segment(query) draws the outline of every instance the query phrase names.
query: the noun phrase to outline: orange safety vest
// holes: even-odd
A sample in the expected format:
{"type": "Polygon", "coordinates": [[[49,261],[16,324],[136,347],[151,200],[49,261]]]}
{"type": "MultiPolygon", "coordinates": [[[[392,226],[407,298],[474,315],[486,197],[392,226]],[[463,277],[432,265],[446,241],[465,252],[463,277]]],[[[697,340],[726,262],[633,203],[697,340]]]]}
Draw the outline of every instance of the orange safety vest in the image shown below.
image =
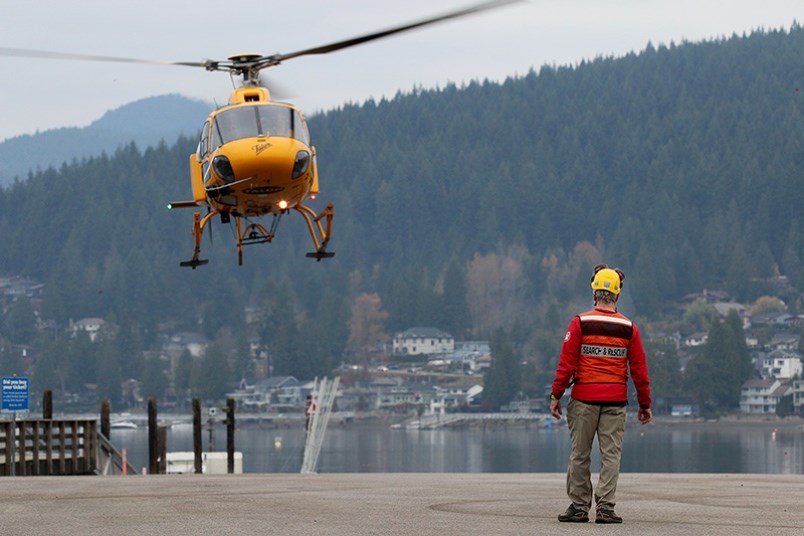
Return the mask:
{"type": "Polygon", "coordinates": [[[628,350],[633,334],[633,322],[619,312],[605,313],[596,309],[579,315],[581,330],[580,355],[575,374],[577,384],[604,383],[627,384],[628,376],[628,350]]]}

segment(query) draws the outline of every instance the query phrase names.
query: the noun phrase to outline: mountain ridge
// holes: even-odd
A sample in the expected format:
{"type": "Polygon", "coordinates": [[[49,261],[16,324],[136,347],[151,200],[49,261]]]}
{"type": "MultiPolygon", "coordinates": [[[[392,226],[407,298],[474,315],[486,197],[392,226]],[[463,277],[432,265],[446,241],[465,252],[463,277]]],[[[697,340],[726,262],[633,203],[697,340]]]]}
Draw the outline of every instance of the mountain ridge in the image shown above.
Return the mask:
{"type": "Polygon", "coordinates": [[[25,180],[30,172],[60,166],[64,163],[113,152],[121,146],[134,142],[139,147],[144,149],[164,141],[172,144],[181,135],[195,135],[214,105],[176,94],[168,94],[143,98],[108,111],[85,127],[65,127],[12,137],[0,142],[0,186],[9,185],[16,179],[25,180]]]}

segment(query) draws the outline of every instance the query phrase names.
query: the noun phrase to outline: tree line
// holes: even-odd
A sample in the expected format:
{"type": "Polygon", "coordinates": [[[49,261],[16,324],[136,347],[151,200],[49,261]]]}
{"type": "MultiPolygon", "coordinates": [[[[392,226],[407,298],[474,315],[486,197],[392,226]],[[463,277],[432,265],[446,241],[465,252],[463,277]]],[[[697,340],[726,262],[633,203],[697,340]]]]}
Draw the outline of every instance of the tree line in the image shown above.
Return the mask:
{"type": "MultiPolygon", "coordinates": [[[[804,32],[797,24],[788,30],[763,31],[704,42],[653,47],[619,58],[600,58],[571,66],[547,66],[501,83],[479,82],[399,94],[392,99],[345,106],[309,119],[322,182],[318,203],[335,203],[334,258],[317,264],[303,257],[309,246],[302,222],[288,215],[272,245],[247,248],[244,267],[238,267],[230,229],[215,223],[211,242],[202,245],[213,262],[193,272],[177,266],[192,253],[191,212],[165,210],[166,203],[189,196],[186,161],[196,142],[186,137],[142,151],[132,143],[113,152],[37,172],[0,191],[0,274],[21,274],[45,283],[39,317],[65,327],[71,319],[100,316],[136,335],[138,350],[152,350],[166,330],[201,331],[214,340],[226,333],[270,347],[272,371],[306,377],[327,372],[343,361],[367,359],[390,334],[418,325],[438,327],[459,339],[509,340],[514,354],[535,365],[525,390],[539,389],[537,377],[552,367],[569,314],[588,306],[588,273],[599,262],[615,263],[627,273],[622,310],[639,319],[659,319],[674,314],[682,296],[708,289],[723,289],[742,302],[775,292],[793,311],[802,310],[804,239],[802,235],[804,107],[800,85],[804,32]],[[261,311],[258,323],[246,323],[247,307],[261,311]],[[790,284],[779,291],[771,282],[784,275],[790,284]]],[[[17,343],[21,335],[3,331],[3,340],[17,343]]],[[[253,373],[236,369],[228,380],[253,373]]],[[[121,360],[133,360],[130,347],[121,360]]]]}

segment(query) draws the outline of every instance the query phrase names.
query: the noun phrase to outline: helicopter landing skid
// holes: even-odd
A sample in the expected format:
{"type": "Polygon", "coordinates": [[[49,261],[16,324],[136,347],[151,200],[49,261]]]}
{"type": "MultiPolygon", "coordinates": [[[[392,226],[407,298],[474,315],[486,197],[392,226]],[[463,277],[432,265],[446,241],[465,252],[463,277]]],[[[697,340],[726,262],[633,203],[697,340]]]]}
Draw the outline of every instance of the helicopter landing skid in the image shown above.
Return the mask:
{"type": "Polygon", "coordinates": [[[201,242],[204,228],[211,218],[219,213],[217,210],[213,210],[202,218],[200,212],[194,212],[193,232],[194,236],[194,250],[192,258],[189,261],[180,261],[180,267],[189,267],[194,270],[199,266],[207,264],[209,261],[206,259],[199,259],[201,242]]]}
{"type": "Polygon", "coordinates": [[[192,260],[180,262],[180,267],[190,267],[194,269],[199,266],[207,264],[210,262],[206,259],[190,259],[192,260]]]}
{"type": "Polygon", "coordinates": [[[314,258],[318,261],[324,258],[331,258],[335,256],[335,252],[319,251],[321,252],[310,252],[306,253],[306,257],[310,258],[314,258]]]}
{"type": "Polygon", "coordinates": [[[308,230],[312,239],[316,251],[307,253],[305,257],[314,258],[319,262],[324,258],[333,258],[336,253],[325,251],[331,236],[331,231],[334,207],[332,203],[328,203],[324,210],[318,215],[309,207],[299,204],[294,207],[304,218],[307,224],[308,230]],[[320,221],[325,218],[325,227],[320,221]]]}

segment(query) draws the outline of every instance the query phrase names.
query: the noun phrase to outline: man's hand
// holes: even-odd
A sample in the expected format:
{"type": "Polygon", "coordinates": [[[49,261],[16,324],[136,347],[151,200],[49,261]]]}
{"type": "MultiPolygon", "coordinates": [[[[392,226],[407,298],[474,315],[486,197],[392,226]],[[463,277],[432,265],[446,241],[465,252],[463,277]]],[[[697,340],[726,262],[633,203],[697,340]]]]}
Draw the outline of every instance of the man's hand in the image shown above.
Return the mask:
{"type": "Polygon", "coordinates": [[[562,411],[560,399],[551,399],[550,406],[550,412],[552,416],[556,419],[561,419],[562,411]]]}
{"type": "Polygon", "coordinates": [[[651,422],[652,418],[652,413],[651,409],[644,409],[640,408],[638,411],[638,419],[641,424],[647,424],[651,422]]]}

